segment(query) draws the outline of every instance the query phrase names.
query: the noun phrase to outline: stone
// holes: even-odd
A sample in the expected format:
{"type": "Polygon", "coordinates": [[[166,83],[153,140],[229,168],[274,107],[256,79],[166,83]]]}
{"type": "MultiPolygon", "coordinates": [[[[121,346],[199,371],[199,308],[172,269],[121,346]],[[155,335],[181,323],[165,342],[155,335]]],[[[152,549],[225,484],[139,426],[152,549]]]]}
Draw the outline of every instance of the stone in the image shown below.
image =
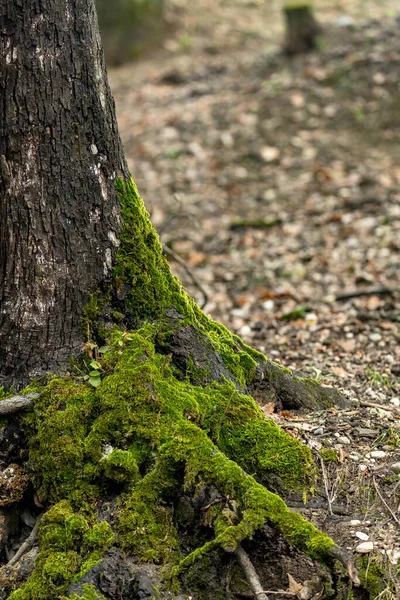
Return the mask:
{"type": "Polygon", "coordinates": [[[374,548],[374,543],[371,541],[365,541],[361,543],[355,549],[357,553],[361,553],[363,554],[370,553],[374,548]]]}
{"type": "Polygon", "coordinates": [[[382,459],[386,457],[386,452],[379,450],[375,450],[377,451],[372,451],[370,454],[371,457],[377,459],[382,459]]]}
{"type": "Polygon", "coordinates": [[[364,437],[368,437],[375,438],[380,432],[379,430],[362,427],[355,427],[355,431],[359,436],[364,437]]]}
{"type": "Polygon", "coordinates": [[[349,445],[351,443],[350,439],[346,436],[340,436],[337,438],[339,443],[346,445],[349,445]]]}
{"type": "Polygon", "coordinates": [[[363,532],[359,531],[358,530],[355,534],[355,536],[359,539],[363,541],[368,541],[369,537],[368,535],[363,532]]]}
{"type": "Polygon", "coordinates": [[[377,342],[381,340],[382,338],[381,334],[377,333],[371,333],[369,336],[369,340],[375,342],[377,342]]]}

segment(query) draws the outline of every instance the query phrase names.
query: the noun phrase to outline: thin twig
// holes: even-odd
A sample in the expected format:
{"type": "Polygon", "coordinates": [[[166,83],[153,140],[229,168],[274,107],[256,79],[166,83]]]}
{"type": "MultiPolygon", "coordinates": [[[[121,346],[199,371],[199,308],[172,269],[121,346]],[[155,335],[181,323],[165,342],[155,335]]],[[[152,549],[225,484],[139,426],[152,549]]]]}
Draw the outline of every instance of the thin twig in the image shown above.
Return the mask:
{"type": "Polygon", "coordinates": [[[240,544],[239,544],[235,551],[235,555],[238,561],[244,572],[246,579],[253,594],[259,598],[259,600],[268,600],[266,593],[262,589],[260,581],[256,571],[249,557],[240,544]]]}
{"type": "Polygon", "coordinates": [[[334,498],[331,499],[328,487],[328,482],[326,470],[324,462],[321,456],[319,456],[321,464],[322,475],[328,504],[329,513],[333,516],[334,514],[332,507],[332,503],[334,498]]]}
{"type": "Polygon", "coordinates": [[[342,301],[351,299],[361,297],[376,295],[376,296],[389,295],[400,292],[400,288],[377,288],[369,290],[361,290],[348,293],[340,294],[335,297],[336,301],[342,301]]]}
{"type": "Polygon", "coordinates": [[[0,400],[0,416],[3,416],[24,411],[33,406],[33,400],[40,395],[37,393],[30,393],[24,396],[17,395],[7,398],[0,400]]]}
{"type": "Polygon", "coordinates": [[[196,276],[190,269],[184,260],[175,252],[168,246],[164,245],[163,248],[164,253],[170,256],[183,267],[195,285],[203,295],[203,301],[199,308],[204,309],[208,301],[208,296],[202,285],[199,280],[196,276]]]}
{"type": "Polygon", "coordinates": [[[396,523],[400,524],[400,521],[395,514],[384,498],[381,493],[378,485],[374,476],[373,479],[374,486],[378,495],[382,502],[389,511],[396,523]]]}
{"type": "Polygon", "coordinates": [[[11,566],[17,563],[22,556],[28,550],[32,547],[36,539],[40,522],[41,514],[37,519],[35,524],[32,530],[29,535],[26,539],[22,544],[16,553],[7,564],[7,566],[11,566]]]}
{"type": "Polygon", "coordinates": [[[296,593],[284,591],[274,591],[268,590],[266,591],[258,592],[254,595],[260,596],[259,595],[263,594],[280,595],[284,595],[291,596],[293,597],[297,595],[296,593]]]}
{"type": "Polygon", "coordinates": [[[359,401],[360,406],[370,407],[372,408],[376,408],[387,411],[392,412],[400,412],[400,411],[399,407],[394,406],[390,406],[364,401],[359,401]]]}

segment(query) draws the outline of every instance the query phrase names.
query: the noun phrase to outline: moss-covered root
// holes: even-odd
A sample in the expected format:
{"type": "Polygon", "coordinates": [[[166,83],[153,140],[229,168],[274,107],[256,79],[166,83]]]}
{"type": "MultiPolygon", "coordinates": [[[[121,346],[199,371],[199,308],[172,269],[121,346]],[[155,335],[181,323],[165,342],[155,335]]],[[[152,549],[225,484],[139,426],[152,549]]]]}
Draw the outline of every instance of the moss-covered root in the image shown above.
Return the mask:
{"type": "Polygon", "coordinates": [[[290,542],[313,557],[319,559],[327,556],[331,548],[335,545],[333,541],[298,514],[289,510],[283,500],[255,481],[253,477],[245,473],[242,468],[219,451],[203,432],[190,423],[182,423],[173,439],[163,447],[162,453],[172,460],[178,456],[185,460],[185,482],[187,486],[196,486],[200,481],[216,487],[237,504],[236,515],[240,515],[237,524],[230,524],[221,527],[224,521],[217,518],[215,522],[216,532],[215,540],[196,550],[181,561],[179,568],[189,566],[200,556],[218,544],[228,551],[233,551],[242,540],[252,537],[253,533],[267,522],[277,527],[290,542]]]}
{"type": "Polygon", "coordinates": [[[318,381],[307,377],[301,377],[294,375],[292,371],[273,361],[269,361],[257,367],[255,375],[249,387],[251,394],[262,404],[272,400],[279,409],[294,410],[302,409],[315,410],[325,409],[334,406],[341,408],[349,407],[352,403],[334,388],[321,385],[318,381]]]}

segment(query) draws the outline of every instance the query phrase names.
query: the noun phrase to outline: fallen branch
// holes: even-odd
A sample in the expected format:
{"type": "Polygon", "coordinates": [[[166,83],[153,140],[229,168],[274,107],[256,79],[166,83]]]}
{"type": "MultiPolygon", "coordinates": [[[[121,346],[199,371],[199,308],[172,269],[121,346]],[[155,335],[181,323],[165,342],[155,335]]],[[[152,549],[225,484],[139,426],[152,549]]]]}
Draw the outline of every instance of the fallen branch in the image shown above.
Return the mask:
{"type": "Polygon", "coordinates": [[[269,590],[267,591],[258,592],[255,594],[259,597],[262,594],[281,595],[284,595],[294,597],[297,595],[296,593],[284,591],[273,591],[269,590]]]}
{"type": "Polygon", "coordinates": [[[7,564],[7,566],[12,566],[16,564],[19,560],[33,545],[36,539],[40,522],[41,514],[37,519],[35,524],[30,534],[22,544],[14,556],[11,558],[7,564]]]}
{"type": "Polygon", "coordinates": [[[373,483],[376,491],[380,499],[384,505],[388,510],[397,524],[400,524],[400,520],[399,520],[394,512],[389,505],[388,505],[380,491],[380,489],[376,481],[375,477],[373,477],[373,483]]]}
{"type": "Polygon", "coordinates": [[[321,456],[319,456],[320,462],[321,462],[321,466],[323,481],[325,489],[326,497],[328,504],[328,508],[330,515],[334,516],[333,508],[332,510],[332,505],[334,498],[334,497],[331,498],[328,487],[328,480],[326,471],[325,464],[321,456]]]}
{"type": "Polygon", "coordinates": [[[391,295],[400,292],[400,288],[376,288],[369,290],[361,290],[337,295],[335,299],[337,301],[342,301],[360,297],[370,296],[377,295],[375,296],[391,295]]]}
{"type": "Polygon", "coordinates": [[[30,393],[25,396],[16,395],[2,400],[0,402],[0,416],[3,416],[24,411],[33,406],[33,400],[40,395],[37,393],[30,393]]]}
{"type": "Polygon", "coordinates": [[[204,308],[208,302],[208,296],[202,285],[199,280],[196,276],[190,269],[184,260],[168,246],[164,245],[163,250],[164,253],[170,256],[184,268],[186,272],[189,276],[194,284],[199,290],[203,296],[203,301],[200,305],[201,309],[205,309],[204,308]]]}
{"type": "Polygon", "coordinates": [[[360,406],[370,407],[372,408],[376,408],[387,411],[394,412],[400,412],[400,411],[399,407],[394,406],[390,406],[364,401],[359,401],[360,406]]]}
{"type": "Polygon", "coordinates": [[[254,567],[249,557],[240,544],[239,544],[235,550],[235,554],[238,561],[243,570],[248,583],[250,588],[254,595],[258,597],[261,600],[268,600],[267,594],[263,590],[258,576],[254,567]]]}

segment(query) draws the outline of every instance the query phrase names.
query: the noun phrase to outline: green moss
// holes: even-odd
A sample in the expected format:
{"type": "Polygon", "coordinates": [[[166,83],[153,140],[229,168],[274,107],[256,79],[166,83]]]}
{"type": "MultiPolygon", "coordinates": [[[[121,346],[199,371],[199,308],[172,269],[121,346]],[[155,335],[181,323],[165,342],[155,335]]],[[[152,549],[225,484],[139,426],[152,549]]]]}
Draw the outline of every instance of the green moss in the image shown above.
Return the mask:
{"type": "Polygon", "coordinates": [[[60,600],[106,600],[105,596],[102,595],[94,586],[87,584],[83,584],[82,589],[83,587],[83,596],[79,596],[78,594],[73,594],[72,596],[64,597],[60,597],[60,600]]]}
{"type": "Polygon", "coordinates": [[[313,6],[311,2],[298,0],[300,1],[295,1],[287,2],[284,4],[284,8],[283,8],[286,14],[292,11],[298,11],[313,12],[313,6]]]}
{"type": "Polygon", "coordinates": [[[360,560],[360,579],[363,585],[369,594],[370,600],[375,600],[387,586],[385,580],[384,571],[377,557],[363,556],[360,560]]]}
{"type": "Polygon", "coordinates": [[[321,448],[321,450],[319,450],[319,454],[322,459],[326,462],[339,462],[339,458],[337,453],[334,449],[330,448],[321,448]]]}
{"type": "Polygon", "coordinates": [[[116,184],[120,199],[124,223],[120,236],[120,247],[117,254],[114,272],[115,280],[114,286],[117,292],[126,294],[126,304],[130,318],[135,319],[140,323],[147,319],[161,321],[165,316],[167,310],[173,308],[183,316],[183,324],[189,324],[208,337],[218,353],[222,356],[225,365],[242,387],[252,380],[257,362],[265,362],[266,358],[259,352],[245,345],[239,337],[231,334],[223,325],[216,323],[201,311],[194,301],[189,297],[176,277],[172,275],[167,261],[162,251],[162,247],[135,185],[131,180],[125,183],[118,179],[116,184]]]}
{"type": "Polygon", "coordinates": [[[105,522],[97,523],[93,515],[90,517],[74,512],[69,501],[63,500],[52,507],[43,517],[40,524],[39,533],[40,551],[35,563],[35,569],[25,584],[9,596],[9,600],[46,600],[55,599],[64,593],[75,578],[79,578],[101,559],[102,554],[111,546],[114,537],[110,526],[105,522]]]}
{"type": "Polygon", "coordinates": [[[103,459],[103,463],[104,473],[106,477],[119,483],[129,482],[134,483],[140,478],[138,467],[138,465],[132,453],[128,451],[117,449],[115,449],[103,459]]]}

